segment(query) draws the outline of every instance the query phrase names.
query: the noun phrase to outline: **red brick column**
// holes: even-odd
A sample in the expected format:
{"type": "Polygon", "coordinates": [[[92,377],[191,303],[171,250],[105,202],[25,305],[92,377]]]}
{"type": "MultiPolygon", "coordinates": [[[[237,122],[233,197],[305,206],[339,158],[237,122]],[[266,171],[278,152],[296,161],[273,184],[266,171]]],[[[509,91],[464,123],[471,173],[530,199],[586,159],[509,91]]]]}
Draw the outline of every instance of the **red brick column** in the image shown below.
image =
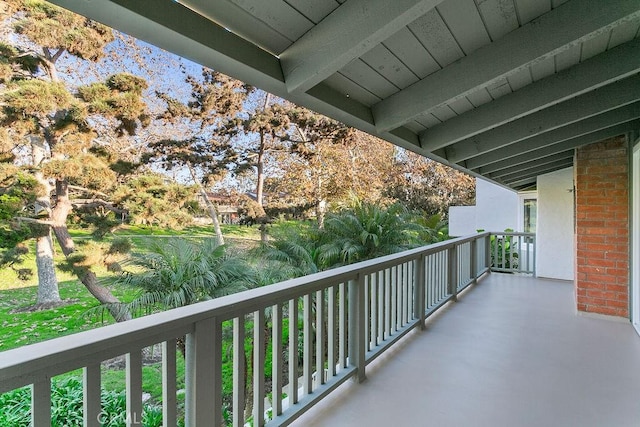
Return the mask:
{"type": "Polygon", "coordinates": [[[578,310],[588,312],[625,317],[629,317],[629,161],[628,146],[624,137],[619,137],[579,148],[576,153],[575,170],[576,200],[576,273],[575,278],[578,310]]]}

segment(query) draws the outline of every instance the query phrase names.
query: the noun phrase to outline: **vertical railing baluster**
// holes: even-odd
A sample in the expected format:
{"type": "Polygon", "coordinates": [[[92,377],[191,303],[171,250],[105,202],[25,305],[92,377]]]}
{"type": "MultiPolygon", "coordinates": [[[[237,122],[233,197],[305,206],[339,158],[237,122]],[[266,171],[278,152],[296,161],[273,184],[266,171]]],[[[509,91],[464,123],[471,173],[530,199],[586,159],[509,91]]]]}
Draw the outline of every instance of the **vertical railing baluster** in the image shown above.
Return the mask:
{"type": "Polygon", "coordinates": [[[425,279],[425,259],[424,255],[419,255],[415,261],[414,274],[414,307],[415,317],[419,319],[420,323],[420,329],[425,329],[425,309],[424,305],[425,299],[424,300],[425,279]]]}
{"type": "Polygon", "coordinates": [[[163,392],[162,396],[163,402],[163,427],[175,427],[177,424],[177,399],[176,395],[177,389],[177,378],[176,351],[177,341],[174,337],[162,343],[162,376],[163,392]]]}
{"type": "Polygon", "coordinates": [[[265,424],[264,415],[265,410],[264,406],[265,390],[265,334],[264,330],[265,322],[265,314],[262,308],[254,312],[253,337],[253,426],[262,426],[265,424]]]}
{"type": "Polygon", "coordinates": [[[427,267],[426,265],[426,285],[427,285],[425,293],[426,298],[425,307],[428,309],[430,309],[432,305],[434,277],[433,274],[434,270],[433,265],[433,254],[426,256],[427,267]]]}
{"type": "Polygon", "coordinates": [[[49,426],[51,423],[51,384],[49,378],[42,378],[32,385],[31,417],[33,426],[49,426]]]}
{"type": "Polygon", "coordinates": [[[522,236],[518,236],[518,247],[517,245],[518,253],[518,271],[529,271],[529,258],[528,254],[529,254],[528,248],[524,248],[522,244],[522,236]],[[524,261],[522,258],[523,253],[527,255],[527,259],[526,268],[522,268],[524,267],[523,263],[524,261]]]}
{"type": "Polygon", "coordinates": [[[405,318],[405,305],[406,283],[404,280],[404,266],[402,263],[398,265],[398,291],[399,295],[398,299],[399,305],[399,311],[398,313],[399,319],[398,325],[400,329],[404,326],[405,318]]]}
{"type": "Polygon", "coordinates": [[[528,242],[528,238],[524,236],[520,236],[520,242],[521,246],[520,253],[521,253],[520,258],[523,258],[523,254],[525,254],[526,261],[521,259],[519,267],[520,271],[529,272],[530,270],[530,266],[529,255],[530,255],[528,242]]]}
{"type": "Polygon", "coordinates": [[[411,321],[413,312],[413,296],[412,292],[413,288],[411,286],[411,271],[409,271],[409,264],[405,262],[402,264],[404,272],[403,277],[404,282],[407,284],[407,291],[405,295],[405,299],[404,304],[405,302],[404,311],[407,316],[404,322],[405,325],[411,321]]]}
{"type": "Polygon", "coordinates": [[[336,323],[336,307],[337,303],[336,296],[336,290],[337,286],[333,285],[327,289],[328,294],[327,333],[327,374],[329,378],[333,377],[336,373],[336,334],[338,329],[336,323]]]}
{"type": "Polygon", "coordinates": [[[369,345],[371,333],[370,318],[370,311],[371,313],[370,304],[370,298],[371,300],[370,291],[370,282],[369,275],[363,275],[363,282],[364,302],[365,300],[364,309],[364,314],[366,321],[364,325],[364,333],[367,341],[366,345],[369,350],[369,345]]]}
{"type": "Polygon", "coordinates": [[[339,318],[339,346],[338,350],[339,358],[339,365],[341,370],[347,367],[347,328],[346,324],[347,320],[347,307],[346,286],[344,282],[339,284],[339,304],[338,308],[339,312],[338,314],[339,318]]]}
{"type": "Polygon", "coordinates": [[[384,276],[385,296],[385,300],[384,305],[385,309],[384,332],[384,339],[388,339],[392,335],[391,326],[391,286],[390,282],[391,270],[390,268],[386,268],[383,272],[384,276]]]}
{"type": "Polygon", "coordinates": [[[313,359],[312,346],[313,341],[312,334],[312,300],[312,296],[308,294],[303,297],[303,316],[304,320],[303,329],[303,392],[305,396],[312,392],[313,386],[312,369],[313,371],[312,360],[313,359]]]}
{"type": "Polygon", "coordinates": [[[448,276],[448,270],[447,268],[448,264],[448,260],[447,258],[448,254],[448,250],[444,250],[439,253],[439,261],[440,281],[439,279],[440,287],[440,295],[439,301],[448,296],[447,286],[448,276]]]}
{"type": "Polygon", "coordinates": [[[397,266],[393,266],[390,270],[391,290],[391,333],[395,333],[397,331],[398,319],[397,311],[398,297],[397,274],[397,266]]]}
{"type": "Polygon", "coordinates": [[[429,300],[431,292],[430,291],[430,282],[431,284],[430,275],[431,274],[430,267],[430,258],[427,254],[424,257],[424,281],[425,279],[424,288],[424,303],[425,313],[429,309],[430,305],[429,300]]]}
{"type": "Polygon", "coordinates": [[[289,367],[288,365],[289,373],[289,393],[288,391],[289,406],[291,406],[298,402],[298,381],[299,377],[298,368],[298,361],[299,357],[298,348],[298,336],[299,332],[298,325],[298,298],[289,300],[289,341],[288,345],[289,357],[289,367]]]}
{"type": "Polygon", "coordinates": [[[187,334],[186,347],[185,370],[185,425],[189,427],[216,425],[222,421],[222,399],[221,368],[222,364],[221,357],[222,329],[217,319],[209,318],[195,323],[193,333],[187,334]]]}
{"type": "Polygon", "coordinates": [[[415,285],[414,266],[413,262],[407,262],[407,279],[409,287],[408,290],[408,303],[407,310],[409,314],[408,322],[416,318],[414,299],[415,295],[415,285]]]}
{"type": "Polygon", "coordinates": [[[365,296],[363,291],[365,286],[365,282],[364,275],[359,274],[355,280],[350,280],[348,285],[349,291],[349,316],[348,320],[349,324],[349,364],[357,369],[356,380],[361,383],[366,379],[365,364],[366,346],[367,338],[365,334],[364,324],[368,322],[365,317],[365,296]]]}
{"type": "Polygon", "coordinates": [[[316,292],[316,339],[315,337],[316,345],[316,387],[325,383],[324,376],[325,339],[324,341],[325,334],[324,317],[324,291],[320,290],[316,292]]]}
{"type": "Polygon", "coordinates": [[[99,363],[93,363],[83,368],[83,427],[99,427],[102,425],[101,420],[101,372],[99,363]]]}
{"type": "Polygon", "coordinates": [[[384,340],[384,310],[385,306],[384,302],[385,300],[384,277],[383,275],[384,271],[379,271],[373,274],[377,277],[378,296],[377,305],[377,344],[380,345],[384,340]]]}
{"type": "Polygon", "coordinates": [[[368,275],[369,279],[370,299],[370,326],[369,345],[368,349],[373,350],[377,344],[377,321],[378,315],[377,304],[378,300],[377,295],[378,295],[377,282],[377,278],[375,273],[373,273],[368,275]]]}
{"type": "Polygon", "coordinates": [[[533,277],[536,277],[536,237],[535,235],[531,237],[532,241],[532,248],[533,252],[532,263],[533,261],[532,269],[531,269],[533,277]]]}
{"type": "Polygon", "coordinates": [[[470,251],[471,252],[470,257],[470,278],[474,284],[476,284],[478,275],[477,256],[478,245],[477,244],[477,239],[475,239],[470,242],[471,246],[470,251]]]}
{"type": "Polygon", "coordinates": [[[483,260],[484,264],[484,267],[488,269],[489,272],[491,272],[491,236],[490,234],[485,236],[484,241],[484,256],[483,260]]]}
{"type": "Polygon", "coordinates": [[[448,249],[448,292],[452,297],[452,301],[457,301],[457,276],[457,247],[458,246],[454,245],[448,249]]]}
{"type": "Polygon", "coordinates": [[[126,423],[127,427],[134,426],[142,426],[142,351],[138,350],[126,354],[126,423]]]}
{"type": "Polygon", "coordinates": [[[272,307],[272,413],[274,417],[282,414],[283,362],[283,346],[282,341],[283,337],[282,324],[283,317],[281,304],[277,304],[272,307]]]}
{"type": "Polygon", "coordinates": [[[245,330],[245,321],[244,316],[239,316],[233,319],[233,410],[233,427],[241,427],[245,425],[244,414],[245,403],[246,398],[245,393],[246,384],[245,383],[246,379],[245,330]]]}

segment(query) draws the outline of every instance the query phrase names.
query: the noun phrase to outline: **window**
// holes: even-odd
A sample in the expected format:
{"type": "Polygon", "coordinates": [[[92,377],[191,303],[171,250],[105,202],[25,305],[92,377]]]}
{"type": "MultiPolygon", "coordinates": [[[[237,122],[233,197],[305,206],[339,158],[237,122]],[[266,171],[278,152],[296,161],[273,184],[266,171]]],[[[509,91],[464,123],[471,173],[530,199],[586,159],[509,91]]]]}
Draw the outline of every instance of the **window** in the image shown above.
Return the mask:
{"type": "Polygon", "coordinates": [[[536,233],[537,216],[537,199],[530,198],[526,198],[523,202],[524,208],[523,231],[529,233],[536,233]]]}

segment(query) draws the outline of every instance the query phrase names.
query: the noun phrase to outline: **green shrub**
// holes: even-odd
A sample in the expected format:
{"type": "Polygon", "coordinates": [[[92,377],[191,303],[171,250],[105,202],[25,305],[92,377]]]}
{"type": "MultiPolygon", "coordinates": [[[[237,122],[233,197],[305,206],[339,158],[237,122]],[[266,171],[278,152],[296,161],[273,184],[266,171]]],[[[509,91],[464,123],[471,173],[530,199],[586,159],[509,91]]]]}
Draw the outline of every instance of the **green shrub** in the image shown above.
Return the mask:
{"type": "MultiPolygon", "coordinates": [[[[52,381],[51,392],[51,427],[81,427],[83,423],[83,383],[77,378],[71,377],[52,381]]],[[[0,426],[27,427],[31,425],[30,415],[31,411],[31,391],[28,386],[0,395],[0,426]]],[[[100,415],[100,421],[104,427],[123,427],[126,423],[126,395],[124,391],[110,391],[102,390],[102,411],[100,415]]],[[[158,427],[162,425],[162,408],[156,405],[146,404],[143,407],[142,425],[146,427],[158,427]]]]}

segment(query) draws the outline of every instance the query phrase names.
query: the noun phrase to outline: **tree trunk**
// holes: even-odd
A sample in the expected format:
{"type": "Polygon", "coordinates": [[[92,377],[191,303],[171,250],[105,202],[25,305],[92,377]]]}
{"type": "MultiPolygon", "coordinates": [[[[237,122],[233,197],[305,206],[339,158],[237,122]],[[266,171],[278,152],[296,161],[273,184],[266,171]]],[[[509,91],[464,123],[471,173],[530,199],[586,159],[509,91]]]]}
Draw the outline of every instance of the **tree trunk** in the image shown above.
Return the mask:
{"type": "MultiPolygon", "coordinates": [[[[260,143],[258,152],[257,167],[256,201],[260,207],[264,207],[263,201],[264,179],[265,181],[264,172],[264,157],[266,149],[266,136],[264,130],[260,130],[260,143]]],[[[265,96],[265,101],[263,106],[263,110],[266,110],[269,104],[270,97],[270,93],[267,92],[265,96]]]]}
{"type": "Polygon", "coordinates": [[[38,278],[37,305],[46,304],[52,304],[61,302],[57,280],[55,272],[55,268],[53,254],[53,244],[50,229],[47,234],[36,238],[36,262],[38,278]]]}
{"type": "Polygon", "coordinates": [[[210,200],[206,191],[203,186],[197,178],[193,169],[189,165],[188,167],[189,171],[191,175],[193,181],[195,185],[197,185],[204,202],[205,202],[210,217],[211,217],[214,228],[214,231],[219,244],[222,245],[224,244],[224,237],[222,232],[218,215],[217,209],[214,203],[210,200]]]}
{"type": "Polygon", "coordinates": [[[327,208],[327,204],[326,200],[322,199],[317,202],[316,207],[316,215],[319,229],[323,229],[324,227],[325,217],[327,208]]]}
{"type": "Polygon", "coordinates": [[[260,207],[264,207],[263,200],[263,193],[265,177],[264,174],[264,157],[266,146],[266,136],[264,131],[260,131],[260,144],[258,152],[257,167],[256,201],[260,207]]]}
{"type": "MultiPolygon", "coordinates": [[[[92,295],[101,303],[106,305],[108,310],[117,322],[129,320],[132,318],[131,314],[124,304],[123,304],[106,288],[100,285],[96,275],[89,266],[74,264],[74,271],[78,278],[92,295]]],[[[56,190],[57,202],[55,207],[52,212],[53,225],[52,227],[57,240],[61,247],[63,253],[67,259],[75,252],[75,245],[69,233],[66,223],[67,218],[72,209],[68,194],[67,183],[58,179],[56,182],[56,190]]]]}
{"type": "MultiPolygon", "coordinates": [[[[47,228],[46,232],[42,230],[36,239],[36,263],[38,278],[37,304],[48,304],[61,302],[55,269],[53,241],[51,237],[51,230],[47,228]]],[[[43,174],[38,170],[46,158],[46,148],[44,138],[36,136],[30,136],[32,155],[32,163],[36,170],[34,175],[39,184],[43,187],[43,192],[37,198],[34,204],[36,217],[43,218],[49,218],[51,214],[51,207],[50,196],[52,188],[48,180],[44,178],[43,174]]]]}

